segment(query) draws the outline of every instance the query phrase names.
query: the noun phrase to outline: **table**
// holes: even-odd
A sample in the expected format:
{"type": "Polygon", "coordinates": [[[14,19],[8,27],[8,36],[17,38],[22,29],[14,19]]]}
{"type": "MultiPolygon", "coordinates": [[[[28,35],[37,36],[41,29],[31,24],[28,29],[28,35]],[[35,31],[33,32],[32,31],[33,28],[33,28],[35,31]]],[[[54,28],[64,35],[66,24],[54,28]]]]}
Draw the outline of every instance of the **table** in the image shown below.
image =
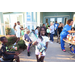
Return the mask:
{"type": "Polygon", "coordinates": [[[74,43],[72,39],[70,42],[67,38],[65,38],[62,40],[66,42],[67,43],[71,43],[69,44],[75,45],[75,41],[74,43]]]}
{"type": "MultiPolygon", "coordinates": [[[[70,42],[67,38],[64,38],[63,41],[66,41],[64,42],[69,43],[73,45],[74,47],[75,45],[75,41],[74,43],[72,39],[70,42]]],[[[73,54],[74,54],[74,56],[70,58],[74,58],[75,56],[75,53],[70,52],[73,54]]]]}

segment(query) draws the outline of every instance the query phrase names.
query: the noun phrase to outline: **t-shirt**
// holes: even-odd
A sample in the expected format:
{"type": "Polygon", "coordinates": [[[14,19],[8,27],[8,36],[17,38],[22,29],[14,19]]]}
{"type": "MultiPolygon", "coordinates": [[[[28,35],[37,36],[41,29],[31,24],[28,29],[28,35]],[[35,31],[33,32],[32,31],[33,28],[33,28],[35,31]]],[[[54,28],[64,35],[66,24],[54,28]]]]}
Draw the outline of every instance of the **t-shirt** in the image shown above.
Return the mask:
{"type": "Polygon", "coordinates": [[[21,26],[19,25],[17,25],[15,29],[17,30],[16,33],[20,33],[20,30],[21,26]]]}
{"type": "Polygon", "coordinates": [[[46,25],[46,27],[47,29],[49,25],[46,25]]]}
{"type": "Polygon", "coordinates": [[[63,28],[64,27],[58,27],[58,30],[59,34],[60,34],[63,28]]]}
{"type": "Polygon", "coordinates": [[[59,24],[57,23],[55,23],[54,26],[55,29],[58,29],[59,24]]]}
{"type": "Polygon", "coordinates": [[[3,50],[3,55],[2,53],[3,57],[3,58],[7,58],[11,56],[9,54],[5,54],[4,52],[8,51],[9,53],[9,48],[5,45],[2,44],[2,48],[1,49],[3,50]]]}
{"type": "Polygon", "coordinates": [[[50,26],[50,28],[51,29],[50,32],[52,34],[54,34],[54,25],[50,26]]]}
{"type": "Polygon", "coordinates": [[[60,32],[60,36],[63,38],[66,38],[69,33],[68,31],[71,30],[71,25],[70,27],[67,23],[67,25],[65,25],[61,33],[60,32]]]}
{"type": "MultiPolygon", "coordinates": [[[[43,45],[46,46],[46,42],[49,42],[49,38],[46,36],[42,36],[43,40],[41,43],[45,44],[43,45]]],[[[38,50],[37,45],[36,46],[36,50],[38,50]]]]}
{"type": "Polygon", "coordinates": [[[27,42],[31,42],[31,40],[28,35],[29,34],[25,34],[24,37],[24,38],[27,42]]]}

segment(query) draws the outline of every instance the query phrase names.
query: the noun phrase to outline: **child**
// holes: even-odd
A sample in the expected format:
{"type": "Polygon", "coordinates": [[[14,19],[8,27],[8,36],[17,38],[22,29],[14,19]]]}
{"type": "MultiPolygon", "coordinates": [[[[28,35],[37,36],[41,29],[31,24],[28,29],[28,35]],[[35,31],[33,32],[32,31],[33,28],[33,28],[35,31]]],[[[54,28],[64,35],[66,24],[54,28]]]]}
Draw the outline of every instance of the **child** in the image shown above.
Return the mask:
{"type": "Polygon", "coordinates": [[[48,42],[49,40],[47,36],[46,35],[46,31],[45,27],[40,27],[39,33],[38,37],[44,45],[45,46],[46,46],[45,52],[44,50],[43,53],[40,52],[38,48],[38,42],[37,41],[32,44],[35,45],[36,45],[35,55],[36,55],[37,62],[43,62],[44,60],[44,58],[46,54],[46,50],[48,46],[48,42]],[[41,55],[40,60],[38,56],[39,56],[40,53],[41,55]]]}
{"type": "Polygon", "coordinates": [[[27,28],[25,31],[24,39],[27,46],[27,52],[28,50],[27,55],[30,56],[30,47],[32,42],[28,35],[30,32],[27,28]]]}
{"type": "Polygon", "coordinates": [[[51,24],[50,28],[48,27],[50,30],[50,38],[52,44],[54,40],[54,38],[53,40],[54,30],[54,26],[52,22],[51,22],[50,26],[51,24]]]}
{"type": "Polygon", "coordinates": [[[12,47],[9,49],[6,45],[7,42],[8,44],[8,41],[6,37],[1,37],[0,40],[2,43],[3,56],[4,59],[8,60],[12,59],[16,59],[17,62],[20,62],[18,54],[20,53],[15,52],[11,52],[9,51],[12,47]]]}

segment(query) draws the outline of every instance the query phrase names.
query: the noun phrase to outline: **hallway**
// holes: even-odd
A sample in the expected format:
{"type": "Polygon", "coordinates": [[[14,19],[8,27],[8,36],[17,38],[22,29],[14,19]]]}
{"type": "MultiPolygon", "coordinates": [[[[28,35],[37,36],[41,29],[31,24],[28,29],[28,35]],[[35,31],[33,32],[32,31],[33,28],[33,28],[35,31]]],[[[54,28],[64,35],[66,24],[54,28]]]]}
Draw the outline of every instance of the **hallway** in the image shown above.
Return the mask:
{"type": "MultiPolygon", "coordinates": [[[[68,45],[66,43],[66,52],[63,52],[60,47],[60,44],[59,44],[55,42],[53,44],[49,43],[48,46],[47,53],[46,51],[46,56],[44,62],[74,62],[75,60],[75,58],[71,58],[73,55],[68,48],[68,45]]],[[[20,57],[20,61],[23,62],[36,62],[35,52],[34,47],[31,47],[31,56],[29,58],[27,55],[27,50],[25,50],[19,55],[20,57]]]]}

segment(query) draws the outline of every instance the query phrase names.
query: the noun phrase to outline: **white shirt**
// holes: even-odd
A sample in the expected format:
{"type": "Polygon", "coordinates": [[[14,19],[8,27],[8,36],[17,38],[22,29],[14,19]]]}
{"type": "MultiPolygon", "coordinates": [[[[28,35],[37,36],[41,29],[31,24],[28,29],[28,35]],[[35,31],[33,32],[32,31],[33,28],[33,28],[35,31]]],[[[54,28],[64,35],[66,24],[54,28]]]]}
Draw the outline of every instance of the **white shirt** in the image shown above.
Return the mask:
{"type": "Polygon", "coordinates": [[[20,33],[20,30],[21,26],[19,25],[17,25],[16,28],[17,31],[15,32],[20,33]]]}
{"type": "Polygon", "coordinates": [[[54,25],[50,26],[50,28],[50,30],[51,28],[50,33],[54,34],[54,25]]]}
{"type": "MultiPolygon", "coordinates": [[[[49,42],[49,38],[46,36],[42,36],[43,39],[42,44],[43,42],[44,46],[46,46],[46,42],[49,42]]],[[[37,50],[37,46],[36,44],[36,48],[37,50]]]]}
{"type": "MultiPolygon", "coordinates": [[[[42,36],[43,40],[41,43],[43,43],[44,46],[46,46],[46,42],[49,42],[49,38],[46,36],[42,36]]],[[[36,46],[35,54],[37,55],[41,54],[40,53],[37,47],[38,47],[38,43],[36,46]]],[[[42,56],[45,56],[47,54],[45,53],[47,52],[43,51],[42,56]]],[[[39,42],[40,42],[40,41],[39,40],[39,42]]]]}

